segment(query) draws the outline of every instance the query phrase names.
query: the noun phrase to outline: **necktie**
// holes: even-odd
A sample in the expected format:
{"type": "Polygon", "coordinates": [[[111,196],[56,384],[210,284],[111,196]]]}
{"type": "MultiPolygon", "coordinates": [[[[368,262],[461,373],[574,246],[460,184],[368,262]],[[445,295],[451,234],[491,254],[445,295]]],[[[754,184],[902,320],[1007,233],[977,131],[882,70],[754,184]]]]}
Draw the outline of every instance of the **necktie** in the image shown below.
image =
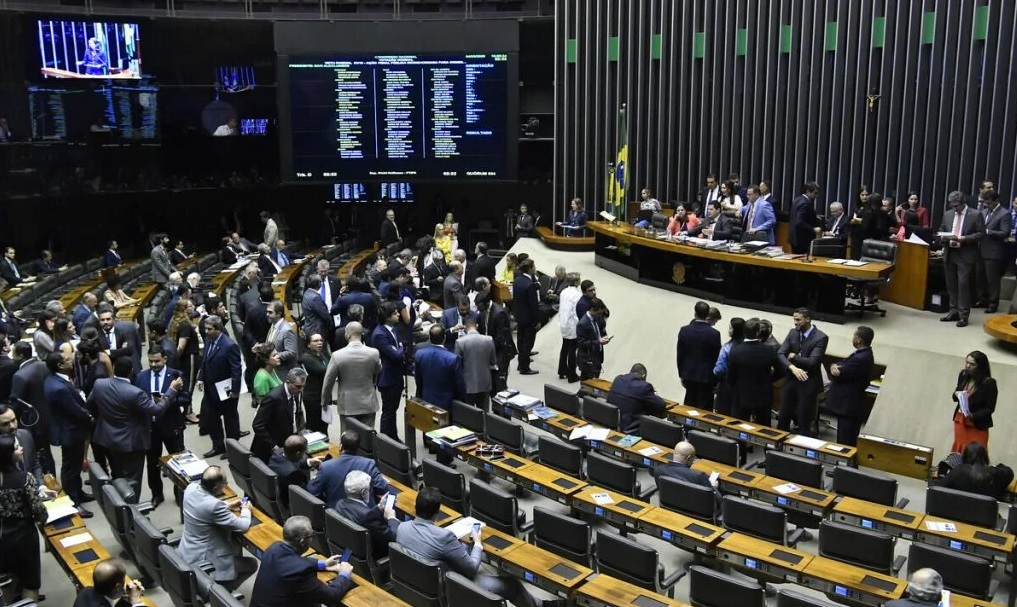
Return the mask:
{"type": "Polygon", "coordinates": [[[115,336],[111,330],[106,331],[106,336],[108,345],[111,350],[116,349],[116,343],[115,336]]]}
{"type": "Polygon", "coordinates": [[[953,235],[957,236],[961,236],[964,215],[964,211],[958,212],[955,211],[955,216],[954,223],[952,231],[953,235]]]}
{"type": "Polygon", "coordinates": [[[754,216],[756,203],[749,203],[749,211],[747,215],[747,222],[746,227],[751,230],[753,225],[754,216]]]}
{"type": "Polygon", "coordinates": [[[328,305],[329,303],[327,293],[327,280],[323,280],[321,285],[320,292],[321,297],[324,302],[328,305]]]}
{"type": "Polygon", "coordinates": [[[490,307],[485,312],[483,319],[483,326],[479,327],[480,333],[484,335],[488,335],[488,325],[489,321],[490,307]]]}
{"type": "Polygon", "coordinates": [[[596,318],[590,316],[591,324],[594,330],[595,336],[596,342],[597,340],[596,346],[598,350],[602,348],[600,341],[601,337],[599,325],[596,318]]]}
{"type": "Polygon", "coordinates": [[[161,372],[155,372],[153,376],[153,383],[154,385],[153,392],[160,393],[161,391],[161,372]]]}
{"type": "Polygon", "coordinates": [[[298,397],[294,396],[291,400],[294,413],[294,432],[298,433],[303,430],[305,423],[305,417],[298,397]]]}

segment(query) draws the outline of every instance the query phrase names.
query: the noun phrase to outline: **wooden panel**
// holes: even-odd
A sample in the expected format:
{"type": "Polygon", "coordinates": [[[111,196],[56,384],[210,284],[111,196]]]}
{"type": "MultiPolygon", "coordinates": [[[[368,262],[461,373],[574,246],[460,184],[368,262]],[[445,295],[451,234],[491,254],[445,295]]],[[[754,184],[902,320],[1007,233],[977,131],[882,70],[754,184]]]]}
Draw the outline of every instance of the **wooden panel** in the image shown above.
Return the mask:
{"type": "Polygon", "coordinates": [[[998,339],[1011,343],[1017,343],[1017,315],[997,315],[987,318],[984,322],[983,327],[986,333],[998,339]]]}
{"type": "Polygon", "coordinates": [[[928,278],[929,246],[906,242],[898,242],[898,253],[893,276],[888,284],[880,290],[880,298],[885,301],[920,310],[924,310],[928,278]]]}
{"type": "Polygon", "coordinates": [[[927,481],[931,474],[933,463],[934,450],[930,447],[925,447],[891,439],[862,434],[858,437],[857,450],[858,465],[927,481]]]}

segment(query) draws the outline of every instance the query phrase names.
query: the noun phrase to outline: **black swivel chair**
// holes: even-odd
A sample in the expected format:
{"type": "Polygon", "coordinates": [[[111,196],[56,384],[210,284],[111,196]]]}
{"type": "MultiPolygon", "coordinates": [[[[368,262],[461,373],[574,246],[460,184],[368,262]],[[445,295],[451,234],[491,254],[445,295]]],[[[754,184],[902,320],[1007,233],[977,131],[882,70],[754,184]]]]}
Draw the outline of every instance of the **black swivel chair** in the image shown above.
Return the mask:
{"type": "Polygon", "coordinates": [[[851,497],[898,508],[905,508],[909,502],[906,497],[897,502],[897,481],[891,478],[855,468],[844,466],[838,466],[833,469],[833,476],[832,491],[837,494],[851,497]]]}
{"type": "Polygon", "coordinates": [[[640,418],[639,429],[639,435],[644,440],[668,448],[672,448],[684,439],[684,431],[682,427],[669,421],[659,419],[648,415],[645,415],[640,418]]]}
{"type": "Polygon", "coordinates": [[[456,572],[449,572],[445,579],[445,586],[447,607],[507,607],[507,600],[493,594],[456,572]]]}
{"type": "Polygon", "coordinates": [[[97,462],[90,460],[88,466],[88,482],[99,508],[102,509],[104,496],[102,490],[103,486],[113,481],[103,468],[97,462]]]}
{"type": "Polygon", "coordinates": [[[535,447],[527,446],[526,435],[522,425],[518,424],[511,420],[503,418],[489,411],[486,415],[486,436],[491,441],[505,446],[506,451],[525,457],[530,457],[536,453],[535,447]]]}
{"type": "Polygon", "coordinates": [[[468,496],[464,474],[460,473],[449,467],[430,459],[422,461],[424,486],[434,487],[439,490],[443,504],[457,512],[464,513],[468,511],[468,496]]]}
{"type": "Polygon", "coordinates": [[[583,464],[582,449],[547,436],[540,436],[538,440],[538,458],[540,463],[563,473],[579,479],[585,478],[583,471],[583,464]]]}
{"type": "Polygon", "coordinates": [[[767,475],[808,487],[824,490],[823,476],[824,477],[822,465],[815,460],[774,450],[766,452],[766,471],[767,475]]]}
{"type": "Polygon", "coordinates": [[[610,532],[598,531],[596,558],[598,571],[651,591],[666,595],[670,598],[674,598],[674,585],[687,573],[682,569],[678,569],[669,576],[665,576],[664,568],[659,561],[659,554],[654,549],[610,532]]]}
{"type": "Polygon", "coordinates": [[[246,495],[250,497],[257,507],[258,505],[252,494],[250,464],[251,454],[250,450],[235,439],[227,439],[225,442],[229,470],[238,488],[246,495]]]}
{"type": "Polygon", "coordinates": [[[131,537],[133,541],[132,545],[138,567],[146,579],[146,583],[158,584],[162,579],[159,553],[159,547],[164,544],[176,547],[179,543],[179,539],[169,540],[168,535],[170,530],[157,528],[153,522],[145,515],[132,518],[132,530],[131,537]]]}
{"type": "Polygon", "coordinates": [[[452,419],[457,426],[467,429],[473,432],[480,438],[485,437],[486,429],[485,423],[486,417],[484,410],[464,402],[457,400],[453,400],[452,407],[452,419]]]}
{"type": "Polygon", "coordinates": [[[162,587],[169,595],[175,607],[203,607],[205,603],[202,594],[206,596],[210,589],[199,589],[199,584],[195,572],[195,568],[199,568],[208,573],[212,570],[208,563],[191,564],[186,562],[172,545],[164,544],[159,547],[160,569],[162,577],[162,587]]]}
{"type": "Polygon", "coordinates": [[[949,549],[913,542],[910,547],[908,555],[908,575],[921,568],[932,568],[941,574],[945,588],[956,593],[991,601],[999,582],[992,579],[992,562],[983,558],[949,549]]]}
{"type": "Polygon", "coordinates": [[[581,416],[580,405],[580,400],[575,393],[550,384],[544,384],[544,403],[547,407],[566,414],[579,417],[581,416]]]}
{"type": "Polygon", "coordinates": [[[285,518],[279,498],[279,487],[277,474],[258,458],[252,457],[250,461],[251,480],[253,492],[256,497],[258,508],[268,514],[272,519],[281,524],[284,522],[285,518]]]}
{"type": "Polygon", "coordinates": [[[765,607],[765,589],[758,583],[731,576],[700,565],[695,565],[690,568],[690,590],[689,599],[693,607],[765,607]]]}
{"type": "Polygon", "coordinates": [[[102,511],[119,544],[130,560],[135,559],[129,537],[128,520],[128,515],[127,511],[129,507],[120,494],[112,484],[107,484],[102,487],[103,498],[102,503],[102,511]]]}
{"type": "Polygon", "coordinates": [[[372,428],[364,424],[355,418],[349,417],[347,420],[347,429],[356,431],[360,438],[360,442],[357,455],[361,455],[368,458],[375,459],[375,440],[377,436],[377,432],[372,428]]]}
{"type": "Polygon", "coordinates": [[[404,443],[398,442],[382,434],[375,437],[375,457],[378,467],[381,472],[414,489],[417,487],[417,479],[412,468],[412,456],[408,447],[404,443]]]}
{"type": "Polygon", "coordinates": [[[656,480],[659,493],[658,499],[661,507],[676,512],[713,524],[717,522],[717,494],[712,488],[682,480],[675,477],[661,476],[656,480]]]}
{"type": "MultiPolygon", "coordinates": [[[[866,301],[867,292],[876,292],[881,287],[890,283],[893,277],[892,273],[886,277],[873,280],[868,280],[856,278],[847,278],[848,282],[858,287],[857,291],[859,295],[858,303],[849,303],[845,305],[845,310],[857,310],[862,316],[867,311],[879,313],[881,317],[885,317],[887,311],[880,308],[877,302],[870,302],[866,301]]],[[[859,261],[868,262],[886,262],[896,265],[898,249],[897,243],[878,239],[865,239],[862,243],[859,261]]]]}
{"type": "Polygon", "coordinates": [[[787,533],[787,513],[779,508],[760,502],[734,496],[725,496],[722,501],[723,521],[725,528],[747,534],[774,543],[794,547],[805,533],[802,529],[787,533]]]}
{"type": "Polygon", "coordinates": [[[778,591],[776,607],[835,607],[833,604],[810,597],[791,590],[783,589],[778,591]]]}
{"type": "Polygon", "coordinates": [[[819,533],[819,554],[826,557],[890,575],[895,576],[903,566],[906,559],[902,557],[894,559],[895,538],[884,533],[826,520],[820,522],[819,533]]]}
{"type": "Polygon", "coordinates": [[[219,584],[213,584],[209,590],[209,603],[210,607],[245,607],[244,603],[223,586],[219,584]]]}
{"type": "Polygon", "coordinates": [[[390,569],[393,594],[414,607],[444,607],[444,585],[443,580],[446,574],[446,566],[442,563],[420,558],[393,541],[389,546],[390,569]]]}
{"type": "Polygon", "coordinates": [[[732,439],[696,430],[686,431],[686,440],[694,446],[697,457],[735,467],[739,467],[739,443],[732,439]]]}
{"type": "Polygon", "coordinates": [[[325,512],[325,523],[328,554],[340,554],[346,549],[351,550],[350,564],[357,574],[370,579],[377,585],[382,586],[388,582],[389,560],[387,556],[378,557],[374,554],[373,541],[369,533],[365,528],[343,516],[333,509],[328,507],[325,512]]]}
{"type": "Polygon", "coordinates": [[[472,479],[470,483],[470,515],[500,531],[523,539],[533,529],[533,522],[526,522],[526,515],[524,511],[518,508],[518,503],[516,497],[477,479],[472,479]]]}
{"type": "Polygon", "coordinates": [[[657,491],[657,487],[652,485],[644,489],[637,480],[637,471],[633,466],[591,452],[587,456],[587,475],[590,482],[641,500],[646,500],[657,491]]]}
{"type": "Polygon", "coordinates": [[[529,541],[538,547],[556,554],[572,561],[592,568],[595,552],[590,524],[578,518],[557,513],[539,506],[533,506],[533,526],[529,541]]]}
{"type": "Polygon", "coordinates": [[[990,529],[1000,529],[997,501],[992,497],[986,496],[949,488],[935,486],[927,488],[926,499],[926,513],[933,516],[941,517],[990,529]]]}
{"type": "Polygon", "coordinates": [[[583,415],[585,420],[596,425],[618,431],[621,429],[620,412],[617,407],[602,400],[591,396],[583,396],[583,415]]]}
{"type": "Polygon", "coordinates": [[[311,547],[322,554],[329,554],[325,526],[325,505],[323,501],[311,494],[305,489],[294,483],[288,486],[289,496],[289,505],[291,516],[305,516],[310,519],[314,535],[311,540],[311,547]]]}
{"type": "Polygon", "coordinates": [[[809,253],[811,258],[838,258],[842,259],[846,257],[846,242],[844,238],[838,237],[825,237],[812,240],[810,244],[809,253]]]}

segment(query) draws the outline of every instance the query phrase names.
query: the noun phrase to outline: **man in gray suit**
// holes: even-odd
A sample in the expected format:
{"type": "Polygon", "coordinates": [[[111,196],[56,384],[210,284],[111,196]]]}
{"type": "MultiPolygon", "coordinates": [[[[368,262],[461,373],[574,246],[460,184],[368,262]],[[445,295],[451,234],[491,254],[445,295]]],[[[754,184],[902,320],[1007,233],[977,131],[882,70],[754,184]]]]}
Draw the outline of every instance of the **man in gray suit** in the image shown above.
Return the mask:
{"type": "Polygon", "coordinates": [[[173,380],[165,397],[157,404],[150,395],[129,381],[133,365],[129,358],[118,358],[114,364],[114,377],[97,379],[86,403],[89,411],[97,421],[92,438],[93,443],[105,448],[108,453],[113,478],[125,478],[129,480],[136,492],[140,494],[147,452],[151,445],[151,425],[154,418],[161,417],[165,412],[168,404],[183,387],[183,380],[180,376],[173,380]]]}
{"type": "Polygon", "coordinates": [[[463,264],[457,261],[452,261],[449,265],[449,273],[445,278],[443,282],[443,309],[452,308],[456,306],[456,296],[459,294],[465,294],[466,292],[463,284],[464,270],[463,264]]]}
{"type": "MultiPolygon", "coordinates": [[[[435,525],[434,520],[442,503],[440,493],[436,487],[426,487],[417,494],[415,505],[417,518],[400,524],[397,533],[397,543],[407,550],[423,558],[444,563],[452,570],[468,578],[486,590],[507,599],[518,607],[536,607],[540,604],[523,586],[519,579],[478,573],[483,551],[480,531],[471,532],[472,547],[469,551],[452,531],[435,525]]],[[[544,601],[543,607],[558,604],[553,601],[544,601]]]]}
{"type": "Polygon", "coordinates": [[[985,216],[985,235],[979,242],[980,269],[977,273],[979,298],[985,305],[985,313],[995,313],[998,309],[1001,281],[1009,254],[1007,241],[1010,235],[1012,227],[1010,210],[1000,205],[999,194],[993,190],[982,191],[982,200],[986,203],[985,216]]]}
{"type": "Polygon", "coordinates": [[[980,213],[967,205],[966,197],[962,192],[954,191],[947,196],[951,208],[945,212],[940,230],[943,243],[945,276],[949,295],[950,311],[941,318],[942,323],[956,321],[956,326],[963,327],[967,325],[971,306],[971,277],[978,259],[978,243],[985,235],[984,218],[980,213]]]}
{"type": "Polygon", "coordinates": [[[941,604],[943,585],[942,576],[932,568],[921,568],[913,573],[909,579],[906,592],[908,597],[887,602],[883,607],[934,607],[941,604]]]}
{"type": "Polygon", "coordinates": [[[297,364],[298,346],[297,337],[293,325],[285,319],[284,305],[281,301],[273,300],[266,307],[266,315],[271,325],[267,337],[267,341],[273,344],[280,361],[280,365],[276,372],[283,377],[292,368],[297,364]]]}
{"type": "Polygon", "coordinates": [[[496,351],[493,337],[480,334],[477,329],[478,319],[472,315],[468,315],[463,318],[465,330],[465,335],[456,340],[454,348],[456,354],[462,357],[466,390],[466,402],[484,410],[488,412],[490,404],[490,392],[492,385],[492,371],[497,371],[497,362],[496,351]]]}
{"type": "Polygon", "coordinates": [[[169,258],[168,250],[170,247],[170,240],[167,234],[162,233],[155,235],[156,244],[153,248],[150,255],[152,262],[152,280],[161,286],[163,286],[168,282],[170,274],[175,270],[169,258]]]}
{"type": "Polygon", "coordinates": [[[340,431],[345,432],[347,418],[351,417],[373,429],[379,405],[375,384],[375,379],[382,369],[379,350],[362,344],[363,326],[358,322],[352,321],[345,326],[345,335],[349,344],[332,354],[326,370],[322,391],[322,403],[331,401],[332,388],[338,382],[339,386],[337,402],[340,419],[340,431]]]}
{"type": "MultiPolygon", "coordinates": [[[[215,581],[222,583],[236,580],[238,567],[234,556],[236,549],[231,540],[231,532],[244,533],[250,528],[252,522],[250,504],[240,504],[239,517],[217,496],[222,494],[227,484],[221,468],[213,465],[205,470],[200,481],[189,485],[184,491],[182,508],[184,521],[181,540],[177,549],[183,559],[191,563],[209,562],[215,567],[211,575],[215,581]]],[[[248,572],[246,567],[242,567],[247,573],[254,572],[252,566],[248,572]]]]}

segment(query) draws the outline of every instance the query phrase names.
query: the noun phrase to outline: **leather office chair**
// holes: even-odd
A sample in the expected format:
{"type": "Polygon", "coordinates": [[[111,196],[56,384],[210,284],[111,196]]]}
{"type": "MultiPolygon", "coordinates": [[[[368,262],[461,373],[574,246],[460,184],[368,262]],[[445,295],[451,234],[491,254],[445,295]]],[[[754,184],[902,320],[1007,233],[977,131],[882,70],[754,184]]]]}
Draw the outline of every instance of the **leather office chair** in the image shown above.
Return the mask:
{"type": "Polygon", "coordinates": [[[711,487],[707,487],[672,477],[660,476],[657,481],[659,503],[662,508],[683,514],[713,524],[717,523],[717,500],[716,493],[711,487]]]}
{"type": "Polygon", "coordinates": [[[682,427],[674,423],[647,415],[643,415],[640,419],[639,426],[639,434],[643,440],[668,448],[672,448],[684,439],[684,431],[682,427]]]}
{"type": "Polygon", "coordinates": [[[906,559],[902,557],[894,559],[895,538],[887,534],[827,520],[820,522],[819,533],[819,551],[820,555],[836,560],[876,571],[889,575],[895,576],[903,566],[906,559]]]}
{"type": "Polygon", "coordinates": [[[794,547],[804,534],[804,530],[796,530],[789,534],[787,530],[787,514],[779,508],[756,501],[729,495],[724,497],[722,501],[723,521],[725,528],[747,534],[774,543],[794,547]]]}
{"type": "Polygon", "coordinates": [[[591,423],[617,431],[621,430],[620,412],[616,406],[610,404],[603,400],[590,396],[583,396],[583,415],[585,420],[591,423]]]}
{"type": "Polygon", "coordinates": [[[103,496],[102,507],[103,514],[122,549],[127,554],[129,559],[135,560],[129,538],[129,532],[127,526],[128,516],[127,512],[128,506],[116,489],[111,483],[102,487],[103,496]]]}
{"type": "Polygon", "coordinates": [[[113,481],[103,468],[97,462],[90,460],[88,466],[88,482],[96,501],[101,511],[103,504],[104,497],[102,489],[103,486],[113,481]]]}
{"type": "Polygon", "coordinates": [[[447,598],[447,607],[507,607],[507,600],[493,594],[456,572],[449,572],[445,579],[445,587],[447,598]]]}
{"type": "Polygon", "coordinates": [[[253,495],[251,480],[250,464],[251,454],[250,450],[235,439],[227,439],[225,442],[229,470],[237,487],[243,495],[248,495],[257,507],[258,505],[253,495]]]}
{"type": "Polygon", "coordinates": [[[991,601],[999,582],[992,579],[992,561],[972,555],[939,547],[913,542],[910,547],[908,555],[908,575],[919,569],[927,567],[934,569],[942,575],[944,587],[952,592],[991,601]]]}
{"type": "MultiPolygon", "coordinates": [[[[858,310],[861,316],[867,311],[879,313],[881,317],[885,317],[887,311],[880,308],[877,301],[866,302],[866,294],[872,292],[878,292],[879,288],[888,284],[893,278],[892,272],[888,277],[872,280],[868,280],[853,278],[848,278],[848,283],[856,286],[859,297],[858,303],[849,303],[845,305],[845,310],[858,310]]],[[[895,265],[897,260],[898,246],[896,242],[873,239],[865,239],[862,244],[860,261],[869,262],[888,262],[895,265]]]]}
{"type": "Polygon", "coordinates": [[[375,440],[378,432],[352,417],[347,419],[347,429],[356,431],[359,435],[360,439],[359,449],[357,454],[371,459],[375,459],[375,440]]]}
{"type": "Polygon", "coordinates": [[[715,435],[711,433],[694,430],[688,430],[685,437],[695,448],[697,457],[735,467],[739,467],[739,443],[732,439],[715,435]]]}
{"type": "Polygon", "coordinates": [[[563,473],[579,479],[584,479],[582,449],[547,436],[539,436],[538,441],[538,458],[540,463],[563,473]]]}
{"type": "Polygon", "coordinates": [[[791,590],[782,589],[778,591],[776,607],[836,607],[832,604],[791,590]]]}
{"type": "Polygon", "coordinates": [[[137,516],[132,519],[133,531],[132,535],[134,552],[136,556],[136,562],[142,574],[146,577],[145,582],[146,587],[150,584],[158,584],[162,579],[159,555],[159,546],[166,544],[176,547],[179,543],[179,539],[168,540],[168,530],[158,529],[152,521],[146,516],[137,516]]]}
{"type": "Polygon", "coordinates": [[[765,589],[758,583],[731,576],[700,565],[695,565],[690,568],[690,587],[689,600],[693,607],[765,607],[765,589]]]}
{"type": "Polygon", "coordinates": [[[822,465],[817,461],[799,456],[774,450],[766,452],[766,473],[770,476],[808,487],[824,490],[823,476],[824,476],[822,465]]]}
{"type": "Polygon", "coordinates": [[[289,504],[291,516],[305,516],[310,519],[314,535],[311,540],[311,547],[321,554],[329,554],[325,526],[325,503],[298,485],[292,484],[288,486],[289,498],[289,504]]]}
{"type": "Polygon", "coordinates": [[[384,474],[391,477],[415,490],[417,486],[417,479],[412,468],[412,458],[409,448],[403,443],[397,442],[385,435],[375,435],[375,457],[379,470],[384,474]]]}
{"type": "Polygon", "coordinates": [[[596,558],[599,572],[607,574],[642,588],[674,598],[674,585],[687,573],[682,569],[678,569],[669,576],[665,576],[663,565],[659,561],[659,555],[656,550],[615,534],[598,530],[596,558]]]}
{"type": "Polygon", "coordinates": [[[594,552],[595,552],[590,524],[578,518],[557,513],[539,506],[533,506],[533,527],[530,536],[530,542],[538,547],[585,566],[593,568],[594,552]]]}
{"type": "Polygon", "coordinates": [[[525,512],[518,507],[518,502],[515,496],[494,487],[485,482],[473,478],[470,483],[470,515],[500,531],[524,539],[531,530],[533,526],[532,522],[527,522],[525,512]]]}
{"type": "Polygon", "coordinates": [[[452,419],[455,425],[472,431],[480,438],[485,437],[486,427],[485,425],[486,419],[485,411],[479,408],[459,400],[453,400],[452,407],[452,419]]]}
{"type": "Polygon", "coordinates": [[[1000,529],[997,501],[991,497],[943,487],[934,487],[927,488],[926,497],[926,514],[941,517],[990,529],[1000,529]]]}
{"type": "Polygon", "coordinates": [[[253,493],[256,497],[259,509],[263,511],[281,525],[285,519],[279,499],[279,487],[277,474],[258,458],[251,457],[250,461],[251,481],[253,493]]]}
{"type": "Polygon", "coordinates": [[[114,478],[112,481],[112,485],[114,486],[121,497],[127,505],[139,504],[139,496],[137,491],[127,478],[114,478]]]}
{"type": "Polygon", "coordinates": [[[432,460],[422,460],[424,486],[437,488],[441,495],[442,504],[458,512],[465,513],[468,509],[468,496],[464,474],[460,473],[449,467],[432,460]]]}
{"type": "Polygon", "coordinates": [[[590,482],[641,500],[647,500],[658,488],[654,485],[644,489],[637,480],[637,471],[633,466],[591,452],[587,456],[587,475],[590,482]]]}
{"type": "Polygon", "coordinates": [[[809,258],[838,258],[842,259],[846,257],[846,239],[839,237],[825,237],[812,240],[810,244],[809,258]]]}
{"type": "Polygon", "coordinates": [[[325,523],[328,554],[340,554],[346,549],[351,550],[351,556],[349,561],[355,573],[373,581],[375,585],[383,586],[388,582],[389,557],[375,555],[372,540],[368,531],[360,525],[339,514],[336,510],[329,508],[325,510],[325,523]]]}
{"type": "Polygon", "coordinates": [[[485,416],[486,436],[492,442],[504,445],[506,450],[522,457],[530,457],[536,453],[536,448],[527,445],[526,436],[523,426],[493,413],[488,412],[485,416]]]}
{"type": "Polygon", "coordinates": [[[859,469],[846,466],[836,466],[833,470],[833,476],[832,491],[838,494],[898,508],[905,508],[909,502],[908,498],[903,498],[898,502],[896,498],[898,484],[895,479],[859,469]]]}
{"type": "Polygon", "coordinates": [[[210,589],[199,590],[199,585],[194,569],[202,569],[207,574],[213,570],[208,563],[191,564],[186,562],[180,555],[175,548],[167,544],[159,545],[160,571],[162,577],[162,587],[170,597],[175,607],[204,607],[204,600],[202,594],[207,595],[210,589]]]}
{"type": "Polygon", "coordinates": [[[389,546],[392,593],[413,607],[444,607],[444,585],[443,580],[446,574],[446,566],[439,562],[420,558],[393,541],[389,546]]]}
{"type": "Polygon", "coordinates": [[[240,600],[226,588],[219,584],[213,584],[209,589],[209,594],[208,598],[210,607],[245,607],[244,603],[240,600]]]}
{"type": "Polygon", "coordinates": [[[580,400],[574,392],[549,384],[544,384],[544,397],[543,401],[546,406],[557,411],[570,415],[581,417],[580,406],[580,400]]]}

